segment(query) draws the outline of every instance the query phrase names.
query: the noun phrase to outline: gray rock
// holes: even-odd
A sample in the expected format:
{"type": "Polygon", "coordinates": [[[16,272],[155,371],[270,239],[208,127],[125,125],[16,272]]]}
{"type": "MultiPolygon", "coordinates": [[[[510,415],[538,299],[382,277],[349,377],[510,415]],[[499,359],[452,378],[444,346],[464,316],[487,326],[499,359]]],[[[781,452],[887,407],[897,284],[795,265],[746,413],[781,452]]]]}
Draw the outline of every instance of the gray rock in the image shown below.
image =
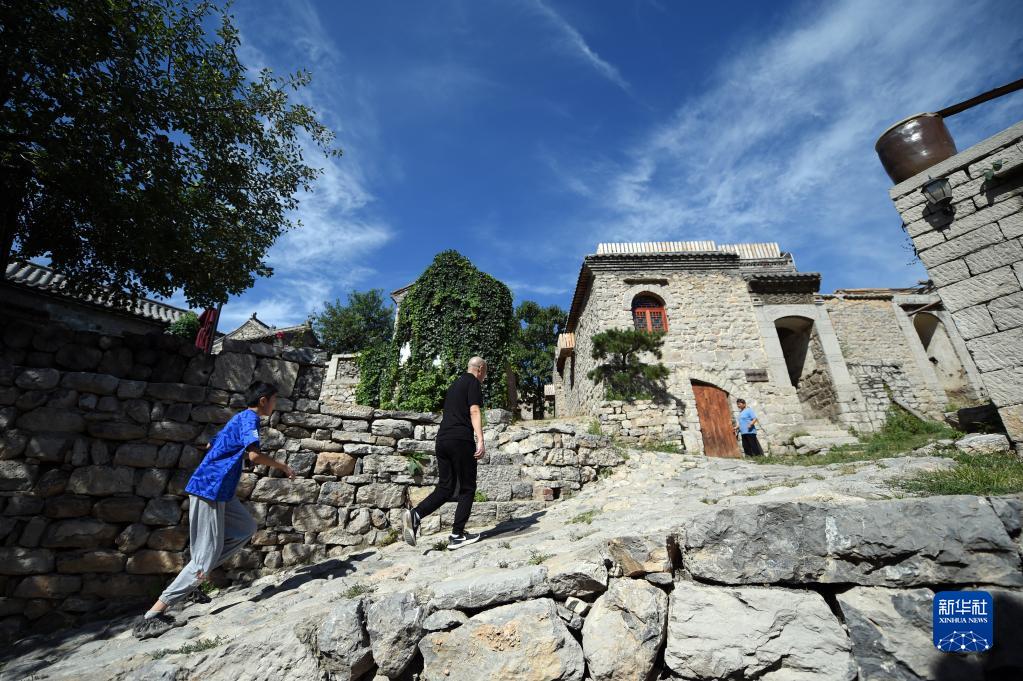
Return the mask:
{"type": "Polygon", "coordinates": [[[413,435],[413,424],[407,421],[394,419],[381,419],[374,421],[371,425],[371,432],[375,435],[391,437],[398,439],[405,438],[411,438],[413,435]]]}
{"type": "Polygon", "coordinates": [[[234,414],[234,411],[224,406],[212,405],[199,405],[192,408],[191,413],[191,419],[200,423],[208,423],[223,424],[230,420],[234,414]]]}
{"type": "Polygon", "coordinates": [[[221,352],[216,359],[215,370],[210,379],[210,386],[236,392],[245,391],[252,382],[257,359],[251,355],[228,352],[221,352]]]}
{"type": "Polygon", "coordinates": [[[960,439],[955,442],[955,447],[963,452],[973,454],[982,454],[1005,453],[1009,452],[1011,448],[1009,440],[1004,434],[998,433],[985,434],[977,433],[971,433],[960,439]]]}
{"type": "Polygon", "coordinates": [[[571,597],[583,598],[602,593],[607,589],[608,573],[601,559],[593,554],[577,553],[573,554],[564,554],[548,559],[544,564],[548,571],[548,581],[553,595],[559,599],[567,599],[571,597]]]}
{"type": "Polygon", "coordinates": [[[140,523],[135,523],[126,527],[116,538],[114,542],[115,546],[123,553],[130,554],[144,546],[147,542],[150,533],[148,528],[144,525],[140,523]]]}
{"type": "Polygon", "coordinates": [[[608,541],[606,551],[613,564],[620,567],[624,576],[629,577],[641,576],[648,573],[669,572],[671,568],[664,539],[660,536],[654,537],[628,536],[613,538],[608,541]]]}
{"type": "Polygon", "coordinates": [[[274,384],[278,389],[278,394],[282,397],[287,398],[291,397],[299,372],[299,365],[293,362],[277,359],[260,359],[256,366],[253,380],[265,381],[274,384]]]}
{"type": "Polygon", "coordinates": [[[14,382],[16,386],[25,390],[49,390],[57,386],[60,379],[60,371],[50,368],[27,368],[19,372],[15,378],[14,382]]]}
{"type": "Polygon", "coordinates": [[[355,495],[355,487],[344,482],[328,481],[321,485],[317,501],[321,504],[327,504],[333,506],[346,506],[353,503],[355,495]]]}
{"type": "Polygon", "coordinates": [[[582,630],[584,622],[582,617],[578,614],[562,605],[558,605],[557,608],[559,616],[570,630],[574,632],[578,632],[582,630]]]}
{"type": "Polygon", "coordinates": [[[207,385],[208,382],[215,369],[215,364],[216,356],[201,354],[190,359],[183,374],[182,379],[185,383],[203,386],[207,385]]]}
{"type": "Polygon", "coordinates": [[[170,402],[199,403],[205,401],[206,393],[205,387],[180,383],[165,383],[153,382],[146,386],[145,394],[153,399],[170,402]]]}
{"type": "MultiPolygon", "coordinates": [[[[328,671],[330,679],[338,681],[354,681],[371,669],[373,665],[373,657],[368,634],[365,627],[365,611],[364,598],[342,602],[333,608],[323,620],[316,626],[315,631],[308,639],[320,659],[321,667],[328,671]]],[[[301,634],[299,638],[308,638],[301,634]]]]}
{"type": "Polygon", "coordinates": [[[28,457],[36,458],[43,462],[56,463],[63,463],[70,441],[69,437],[65,434],[57,433],[38,433],[30,439],[26,453],[28,457]]]}
{"type": "Polygon", "coordinates": [[[44,549],[13,547],[0,547],[0,575],[26,575],[52,572],[54,568],[54,555],[52,551],[44,549]]]}
{"type": "Polygon", "coordinates": [[[306,532],[319,532],[335,526],[337,522],[338,509],[330,505],[309,504],[296,507],[293,512],[292,524],[296,530],[306,532]]]}
{"type": "Polygon", "coordinates": [[[8,460],[0,460],[0,491],[26,491],[31,490],[38,476],[39,466],[22,461],[8,460]]]}
{"type": "Polygon", "coordinates": [[[469,619],[466,614],[458,610],[440,610],[428,616],[423,622],[423,629],[428,632],[445,631],[449,631],[465,623],[469,619]]]}
{"type": "Polygon", "coordinates": [[[100,395],[115,395],[119,382],[119,378],[107,374],[84,372],[67,372],[64,376],[61,383],[63,387],[82,392],[100,395]]]}
{"type": "Polygon", "coordinates": [[[21,455],[27,445],[29,437],[26,433],[13,429],[8,428],[0,431],[0,460],[6,460],[15,458],[21,455]]]}
{"type": "Polygon", "coordinates": [[[185,423],[174,421],[157,421],[150,424],[148,436],[152,439],[162,440],[176,442],[181,442],[192,441],[198,436],[202,429],[199,425],[191,423],[185,423]]]}
{"type": "Polygon", "coordinates": [[[694,680],[734,678],[755,678],[800,681],[852,681],[856,676],[856,666],[850,654],[851,642],[821,596],[815,592],[776,588],[703,586],[693,582],[679,582],[670,597],[666,644],[664,654],[665,665],[681,678],[694,680]]]}
{"type": "Polygon", "coordinates": [[[547,568],[543,566],[530,566],[513,569],[503,569],[483,568],[472,570],[460,577],[439,582],[431,586],[433,598],[430,602],[430,610],[450,609],[473,610],[511,602],[538,598],[550,594],[550,586],[547,581],[547,568]]]}
{"type": "Polygon", "coordinates": [[[377,673],[392,678],[397,678],[404,672],[415,656],[418,643],[423,634],[424,611],[411,593],[401,592],[372,599],[366,611],[366,622],[374,659],[378,666],[377,673]]]}
{"type": "Polygon", "coordinates": [[[114,420],[112,421],[102,421],[89,423],[88,432],[92,437],[107,440],[135,440],[145,438],[147,433],[147,426],[135,422],[114,420]]]}
{"type": "Polygon", "coordinates": [[[178,524],[181,516],[181,501],[175,497],[160,497],[149,500],[142,514],[142,522],[148,525],[170,526],[178,524]]]}
{"type": "Polygon", "coordinates": [[[310,479],[261,478],[257,483],[250,497],[251,501],[264,502],[272,502],[292,504],[309,503],[313,502],[318,498],[319,488],[316,482],[310,479]]]}
{"type": "Polygon", "coordinates": [[[50,524],[47,529],[42,541],[43,546],[47,548],[96,548],[109,545],[118,534],[118,526],[89,518],[75,518],[77,519],[59,520],[50,524]]]}
{"type": "Polygon", "coordinates": [[[124,522],[131,523],[136,522],[140,519],[146,504],[146,500],[135,496],[116,496],[102,499],[96,503],[92,510],[93,514],[101,520],[108,522],[124,522]]]}
{"type": "Polygon", "coordinates": [[[452,631],[430,633],[419,644],[424,660],[424,668],[420,678],[424,681],[519,681],[525,679],[533,681],[582,681],[584,674],[584,661],[581,648],[558,615],[556,604],[548,598],[506,605],[482,612],[452,631]]]}
{"type": "Polygon", "coordinates": [[[150,498],[159,496],[163,494],[171,475],[171,471],[167,469],[151,468],[138,471],[136,475],[135,494],[141,497],[150,498]]]}
{"type": "Polygon", "coordinates": [[[113,461],[115,465],[142,468],[156,467],[157,463],[159,448],[155,445],[131,443],[119,445],[115,453],[113,461]]]}
{"type": "Polygon", "coordinates": [[[91,370],[96,369],[102,357],[102,351],[97,348],[75,345],[64,345],[57,350],[54,358],[57,364],[63,367],[76,371],[91,370]]]}
{"type": "Polygon", "coordinates": [[[124,399],[132,399],[141,398],[145,393],[147,385],[144,381],[125,380],[123,379],[119,381],[117,389],[117,397],[124,399]]]}
{"type": "Polygon", "coordinates": [[[629,579],[618,579],[611,582],[606,592],[596,600],[583,626],[583,649],[590,677],[595,681],[645,681],[651,676],[659,652],[665,640],[668,598],[664,592],[644,581],[629,579]]]}
{"type": "Polygon", "coordinates": [[[309,429],[328,428],[338,428],[341,424],[341,418],[327,414],[310,414],[299,412],[288,412],[281,415],[280,422],[285,425],[309,429]]]}
{"type": "Polygon", "coordinates": [[[132,494],[134,484],[134,469],[125,467],[97,466],[93,465],[75,469],[71,475],[67,487],[67,491],[74,494],[81,494],[97,496],[108,496],[118,494],[132,494]]]}
{"type": "Polygon", "coordinates": [[[1018,551],[990,504],[982,497],[950,496],[877,501],[858,501],[839,504],[820,502],[779,502],[739,505],[711,510],[694,518],[678,537],[685,566],[695,578],[733,584],[766,583],[847,583],[865,585],[910,586],[949,583],[982,583],[1015,586],[1023,584],[1018,551]]]}
{"type": "Polygon", "coordinates": [[[984,678],[981,661],[978,657],[962,657],[939,652],[932,643],[932,608],[934,593],[929,589],[896,589],[855,587],[836,596],[852,640],[853,654],[859,670],[859,681],[913,681],[937,678],[932,672],[941,666],[947,673],[945,677],[964,681],[984,678]]]}
{"type": "Polygon", "coordinates": [[[87,427],[84,418],[80,415],[65,409],[49,407],[39,407],[21,415],[17,422],[17,427],[32,431],[82,432],[87,427]]]}
{"type": "Polygon", "coordinates": [[[406,487],[402,485],[383,483],[373,483],[358,488],[355,499],[358,503],[386,509],[403,507],[406,493],[406,487]]]}

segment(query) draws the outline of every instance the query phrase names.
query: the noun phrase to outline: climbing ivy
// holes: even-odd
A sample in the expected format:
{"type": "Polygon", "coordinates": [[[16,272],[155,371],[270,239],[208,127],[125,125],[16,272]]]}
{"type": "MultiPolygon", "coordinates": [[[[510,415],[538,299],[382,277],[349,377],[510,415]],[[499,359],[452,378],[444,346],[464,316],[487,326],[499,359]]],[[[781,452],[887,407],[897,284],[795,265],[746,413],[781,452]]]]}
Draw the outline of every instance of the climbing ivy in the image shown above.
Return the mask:
{"type": "Polygon", "coordinates": [[[389,349],[389,344],[385,342],[378,342],[360,351],[357,362],[359,371],[359,383],[356,389],[356,402],[361,405],[380,407],[381,381],[386,372],[389,349]]]}
{"type": "Polygon", "coordinates": [[[511,293],[506,285],[479,270],[466,258],[453,249],[439,254],[413,285],[401,302],[394,336],[390,344],[386,366],[380,378],[380,405],[384,408],[435,411],[441,408],[446,390],[464,369],[472,355],[481,355],[489,364],[488,378],[482,388],[486,406],[506,406],[507,385],[505,367],[509,359],[510,344],[515,327],[511,293]],[[403,347],[408,359],[402,361],[403,347]]]}

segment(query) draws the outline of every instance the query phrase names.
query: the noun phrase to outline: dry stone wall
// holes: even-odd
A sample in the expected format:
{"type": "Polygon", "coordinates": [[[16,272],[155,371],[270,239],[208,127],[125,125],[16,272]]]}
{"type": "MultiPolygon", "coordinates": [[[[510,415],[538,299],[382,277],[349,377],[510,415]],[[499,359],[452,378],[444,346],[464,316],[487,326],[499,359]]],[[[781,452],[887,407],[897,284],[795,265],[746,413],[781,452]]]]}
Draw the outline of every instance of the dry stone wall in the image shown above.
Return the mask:
{"type": "Polygon", "coordinates": [[[601,433],[626,443],[683,445],[682,426],[684,415],[684,405],[679,402],[659,402],[652,400],[637,400],[632,402],[622,401],[606,401],[601,404],[596,417],[599,424],[601,433]]]}
{"type": "Polygon", "coordinates": [[[343,404],[356,404],[356,391],[359,381],[358,354],[348,354],[335,354],[330,357],[319,396],[319,400],[343,404]]]}
{"type": "MultiPolygon", "coordinates": [[[[222,425],[244,406],[242,391],[255,379],[273,380],[280,388],[277,411],[261,425],[262,451],[289,464],[298,473],[294,481],[272,476],[260,465],[243,473],[238,493],[259,525],[251,544],[225,564],[223,578],[247,580],[280,567],[342,555],[358,547],[394,541],[401,508],[424,497],[437,481],[432,455],[439,414],[389,412],[319,400],[327,358],[319,351],[226,341],[221,355],[206,356],[171,336],[126,336],[119,338],[4,321],[0,389],[0,637],[61,626],[79,615],[102,612],[109,604],[152,599],[188,559],[188,499],[183,490],[205,447],[222,425]],[[412,458],[421,461],[422,470],[413,476],[408,469],[412,458]]],[[[528,428],[511,425],[508,412],[491,411],[485,434],[489,450],[480,467],[474,522],[496,523],[542,510],[549,500],[566,497],[623,460],[607,438],[585,434],[569,423],[533,422],[528,428]]],[[[453,504],[425,522],[426,532],[451,524],[453,504]]]]}
{"type": "Polygon", "coordinates": [[[1012,441],[1023,443],[1023,121],[892,188],[889,192],[917,251],[980,372],[986,390],[997,407],[1012,441]],[[952,215],[933,209],[927,203],[920,187],[930,178],[948,178],[952,193],[952,215]],[[990,170],[993,174],[989,180],[984,174],[990,170]]]}

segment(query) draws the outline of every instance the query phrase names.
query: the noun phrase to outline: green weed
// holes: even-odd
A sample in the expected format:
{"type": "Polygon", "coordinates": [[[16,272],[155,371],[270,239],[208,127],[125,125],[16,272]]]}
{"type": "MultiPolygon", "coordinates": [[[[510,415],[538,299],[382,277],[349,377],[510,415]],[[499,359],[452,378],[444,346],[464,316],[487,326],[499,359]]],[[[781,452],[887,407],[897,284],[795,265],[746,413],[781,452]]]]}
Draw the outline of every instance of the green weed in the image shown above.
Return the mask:
{"type": "Polygon", "coordinates": [[[188,642],[176,649],[163,649],[155,651],[149,655],[154,659],[161,659],[167,655],[178,654],[189,654],[209,650],[220,646],[228,640],[226,637],[218,636],[211,639],[208,638],[200,639],[194,642],[188,642]]]}
{"type": "Polygon", "coordinates": [[[951,456],[956,462],[955,466],[949,469],[933,471],[924,471],[892,481],[893,487],[908,492],[921,495],[993,495],[1014,494],[1023,492],[1023,462],[1012,454],[970,454],[958,452],[951,456]]]}
{"type": "Polygon", "coordinates": [[[584,523],[588,525],[592,523],[597,514],[597,510],[591,510],[579,514],[568,520],[567,523],[584,523]]]}
{"type": "Polygon", "coordinates": [[[477,490],[474,495],[474,502],[488,502],[488,497],[485,492],[481,491],[482,490],[477,490]]]}
{"type": "Polygon", "coordinates": [[[546,554],[534,551],[530,552],[530,557],[527,562],[533,565],[539,565],[543,563],[547,560],[553,556],[550,554],[546,554]]]}

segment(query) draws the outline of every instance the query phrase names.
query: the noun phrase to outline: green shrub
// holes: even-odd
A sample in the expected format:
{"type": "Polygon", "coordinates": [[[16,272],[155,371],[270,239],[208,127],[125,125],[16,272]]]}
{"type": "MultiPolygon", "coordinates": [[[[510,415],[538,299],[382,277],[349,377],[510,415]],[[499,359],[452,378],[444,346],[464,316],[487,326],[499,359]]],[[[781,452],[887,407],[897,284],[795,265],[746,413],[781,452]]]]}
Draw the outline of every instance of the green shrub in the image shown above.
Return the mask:
{"type": "Polygon", "coordinates": [[[663,332],[649,332],[632,329],[610,329],[591,337],[592,348],[590,356],[600,364],[586,374],[588,378],[598,384],[603,384],[606,398],[614,400],[650,399],[664,392],[663,383],[670,371],[662,363],[648,364],[638,359],[642,353],[649,353],[658,359],[662,357],[663,332]]]}
{"type": "Polygon", "coordinates": [[[477,490],[474,495],[474,502],[487,502],[488,500],[486,493],[480,490],[477,490]]]}
{"type": "Polygon", "coordinates": [[[587,433],[593,435],[602,435],[602,429],[600,421],[597,419],[593,419],[590,423],[587,429],[587,433]]]}
{"type": "Polygon", "coordinates": [[[167,327],[166,333],[172,335],[184,338],[195,338],[200,327],[199,317],[193,312],[187,311],[174,321],[167,327]]]}

